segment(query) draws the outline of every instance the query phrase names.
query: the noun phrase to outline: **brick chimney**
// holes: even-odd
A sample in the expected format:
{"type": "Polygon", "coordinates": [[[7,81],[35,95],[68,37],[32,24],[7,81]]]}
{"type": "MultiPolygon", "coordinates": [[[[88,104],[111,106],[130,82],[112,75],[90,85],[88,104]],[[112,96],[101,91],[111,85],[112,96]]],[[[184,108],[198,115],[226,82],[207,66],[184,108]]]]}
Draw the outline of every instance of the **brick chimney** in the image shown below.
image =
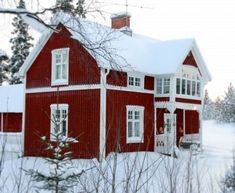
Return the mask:
{"type": "Polygon", "coordinates": [[[126,34],[131,36],[132,34],[132,30],[130,28],[130,19],[131,15],[129,13],[125,12],[121,12],[121,13],[112,14],[111,17],[111,27],[114,29],[121,29],[119,30],[126,34]]]}

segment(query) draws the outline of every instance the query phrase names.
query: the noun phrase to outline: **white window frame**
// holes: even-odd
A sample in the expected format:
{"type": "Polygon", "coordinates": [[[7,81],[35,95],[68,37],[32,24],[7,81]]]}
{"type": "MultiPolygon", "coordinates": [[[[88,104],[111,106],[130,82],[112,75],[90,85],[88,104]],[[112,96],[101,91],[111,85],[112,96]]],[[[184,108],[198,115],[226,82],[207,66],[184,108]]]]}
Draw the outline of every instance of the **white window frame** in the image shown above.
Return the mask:
{"type": "Polygon", "coordinates": [[[129,143],[143,143],[144,141],[144,108],[143,106],[139,106],[127,105],[126,108],[126,142],[129,143]],[[135,123],[139,122],[139,136],[134,136],[136,132],[135,123]],[[132,136],[129,137],[129,123],[131,123],[132,127],[132,136]],[[137,119],[135,118],[136,112],[139,112],[139,119],[137,119]],[[132,117],[128,116],[131,111],[132,113],[132,117]]]}
{"type": "Polygon", "coordinates": [[[193,98],[197,99],[202,97],[201,93],[202,87],[202,82],[200,74],[196,68],[194,67],[184,67],[186,66],[182,67],[182,72],[175,77],[176,81],[175,80],[176,84],[175,86],[176,90],[176,96],[187,97],[193,98]],[[180,83],[179,90],[180,88],[180,93],[177,93],[177,79],[181,80],[180,81],[180,83]],[[183,79],[185,82],[185,93],[182,93],[182,85],[183,79]],[[190,82],[190,92],[188,92],[188,82],[190,82]],[[193,87],[193,83],[194,85],[196,87],[193,87]],[[199,83],[199,87],[198,89],[198,85],[199,83]]]}
{"type": "Polygon", "coordinates": [[[169,95],[171,91],[171,77],[167,76],[165,77],[157,77],[156,80],[156,94],[159,95],[169,95]],[[161,85],[159,85],[159,81],[161,81],[161,85]],[[167,94],[166,90],[170,91],[167,94]],[[161,90],[158,89],[160,88],[161,90]]]}
{"type": "Polygon", "coordinates": [[[63,128],[62,128],[63,126],[62,121],[66,121],[66,129],[65,129],[66,131],[64,136],[62,137],[67,138],[68,136],[68,106],[69,108],[68,104],[52,104],[50,105],[51,113],[51,119],[50,123],[51,121],[50,128],[50,139],[51,141],[55,141],[56,140],[55,135],[56,135],[55,130],[55,123],[56,119],[55,114],[56,110],[59,110],[60,111],[59,128],[59,132],[62,132],[63,128]],[[65,116],[66,116],[64,119],[63,114],[64,116],[63,111],[64,109],[66,112],[65,116]]]}
{"type": "Polygon", "coordinates": [[[128,73],[128,77],[126,78],[128,78],[127,83],[129,85],[126,85],[130,88],[136,88],[143,89],[144,87],[144,75],[141,75],[137,73],[128,73]],[[131,83],[133,84],[130,84],[131,83]]]}
{"type": "Polygon", "coordinates": [[[52,73],[51,81],[51,85],[66,85],[68,84],[69,68],[69,48],[59,48],[61,49],[56,49],[52,50],[52,70],[51,75],[52,73]],[[61,70],[60,75],[63,76],[63,69],[62,67],[64,63],[66,66],[66,76],[65,78],[61,78],[63,77],[57,79],[56,76],[56,66],[59,65],[61,66],[61,70]],[[60,63],[58,65],[56,62],[56,55],[60,55],[61,59],[60,63]],[[66,53],[65,63],[64,61],[63,63],[63,54],[65,54],[66,53]]]}

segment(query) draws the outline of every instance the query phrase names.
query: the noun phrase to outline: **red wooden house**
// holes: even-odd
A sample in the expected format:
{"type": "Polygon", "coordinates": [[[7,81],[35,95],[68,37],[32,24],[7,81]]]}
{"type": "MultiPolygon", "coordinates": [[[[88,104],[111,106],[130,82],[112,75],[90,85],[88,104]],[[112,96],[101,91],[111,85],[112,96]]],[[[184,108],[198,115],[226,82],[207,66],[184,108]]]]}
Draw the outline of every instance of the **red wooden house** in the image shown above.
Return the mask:
{"type": "Polygon", "coordinates": [[[55,17],[58,31],[46,29],[43,33],[38,43],[27,59],[20,71],[25,80],[25,105],[23,126],[24,130],[24,156],[44,156],[43,147],[40,141],[41,135],[53,140],[54,125],[50,120],[55,114],[63,121],[59,128],[65,136],[78,137],[79,143],[73,144],[72,148],[75,157],[84,158],[101,158],[113,151],[127,152],[134,151],[158,151],[164,153],[171,153],[172,149],[181,142],[193,142],[201,145],[201,117],[203,90],[204,86],[211,78],[194,39],[161,41],[132,33],[130,29],[130,15],[121,14],[112,16],[112,28],[86,21],[76,19],[61,13],[55,17]],[[102,46],[95,50],[97,44],[93,43],[109,37],[107,33],[112,37],[106,43],[106,49],[110,50],[113,60],[105,60],[107,55],[102,46]],[[93,50],[86,45],[94,45],[93,50]],[[59,103],[59,112],[55,110],[59,103]]]}

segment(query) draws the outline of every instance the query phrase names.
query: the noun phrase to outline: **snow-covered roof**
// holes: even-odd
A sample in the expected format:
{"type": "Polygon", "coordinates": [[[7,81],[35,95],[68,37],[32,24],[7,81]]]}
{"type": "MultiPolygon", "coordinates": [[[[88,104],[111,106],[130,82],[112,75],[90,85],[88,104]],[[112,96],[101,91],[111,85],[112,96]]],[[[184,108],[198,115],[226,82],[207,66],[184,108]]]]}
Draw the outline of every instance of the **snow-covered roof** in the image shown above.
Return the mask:
{"type": "Polygon", "coordinates": [[[23,106],[24,92],[24,88],[23,84],[18,84],[14,85],[0,86],[0,113],[3,112],[23,112],[23,106]]]}
{"type": "MultiPolygon", "coordinates": [[[[197,53],[198,62],[200,63],[199,68],[201,67],[200,71],[205,71],[206,81],[210,81],[211,77],[201,56],[194,39],[185,39],[162,41],[138,34],[132,33],[132,37],[121,32],[121,29],[112,29],[106,26],[79,18],[78,19],[66,14],[60,12],[52,19],[52,23],[55,24],[61,23],[66,26],[72,35],[73,38],[81,42],[94,58],[101,67],[108,68],[121,69],[125,71],[136,71],[151,74],[174,74],[183,62],[187,55],[192,49],[196,50],[193,54],[197,53]],[[109,50],[111,56],[110,58],[104,50],[109,50]],[[94,50],[95,46],[99,49],[94,50]],[[90,45],[92,49],[88,49],[90,45]]],[[[33,52],[32,56],[27,59],[21,70],[21,74],[24,75],[31,64],[32,60],[36,58],[36,53],[40,51],[52,32],[50,29],[43,29],[41,27],[40,31],[44,31],[42,35],[43,40],[40,40],[33,52]]]]}

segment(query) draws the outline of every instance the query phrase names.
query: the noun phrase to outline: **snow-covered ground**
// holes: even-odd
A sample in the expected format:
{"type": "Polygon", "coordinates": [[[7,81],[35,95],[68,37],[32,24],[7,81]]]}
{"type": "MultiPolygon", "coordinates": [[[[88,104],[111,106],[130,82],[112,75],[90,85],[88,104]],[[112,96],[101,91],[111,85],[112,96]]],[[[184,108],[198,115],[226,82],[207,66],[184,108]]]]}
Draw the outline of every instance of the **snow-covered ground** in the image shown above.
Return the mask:
{"type": "MultiPolygon", "coordinates": [[[[128,186],[129,192],[133,192],[137,189],[142,193],[148,192],[153,193],[166,193],[171,192],[176,193],[192,193],[196,192],[209,193],[219,193],[219,185],[225,172],[232,162],[232,151],[235,146],[235,124],[219,124],[213,121],[203,121],[203,152],[199,154],[191,156],[189,152],[183,151],[177,159],[152,152],[126,153],[117,155],[117,163],[114,154],[108,156],[107,160],[100,163],[96,159],[88,160],[74,160],[74,164],[78,171],[84,170],[88,169],[82,176],[74,192],[85,192],[84,188],[94,193],[96,187],[98,192],[111,192],[112,179],[115,183],[116,192],[123,192],[128,186]],[[117,170],[113,169],[116,162],[117,164],[117,170]]],[[[19,168],[26,170],[30,168],[38,169],[46,174],[49,170],[49,166],[45,165],[45,160],[38,158],[29,158],[19,159],[15,157],[8,156],[7,160],[5,161],[0,180],[0,193],[11,192],[34,192],[32,188],[37,184],[28,176],[23,172],[19,168]]],[[[38,191],[41,193],[45,191],[38,191]]]]}

